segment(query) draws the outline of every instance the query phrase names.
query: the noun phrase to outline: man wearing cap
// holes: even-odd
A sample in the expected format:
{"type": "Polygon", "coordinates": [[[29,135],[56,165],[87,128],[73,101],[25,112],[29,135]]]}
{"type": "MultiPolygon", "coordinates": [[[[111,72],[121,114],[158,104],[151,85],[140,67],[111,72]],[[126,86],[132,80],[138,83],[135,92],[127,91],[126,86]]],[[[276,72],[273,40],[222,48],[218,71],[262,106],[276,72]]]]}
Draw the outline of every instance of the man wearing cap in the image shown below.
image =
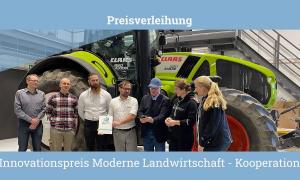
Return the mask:
{"type": "Polygon", "coordinates": [[[149,86],[148,86],[150,90],[150,94],[145,95],[142,99],[138,112],[138,116],[142,127],[142,135],[144,147],[144,151],[165,151],[165,143],[167,139],[167,135],[168,131],[164,121],[169,115],[170,107],[170,102],[169,98],[161,94],[160,95],[161,89],[161,80],[157,78],[153,78],[150,82],[149,86]]]}

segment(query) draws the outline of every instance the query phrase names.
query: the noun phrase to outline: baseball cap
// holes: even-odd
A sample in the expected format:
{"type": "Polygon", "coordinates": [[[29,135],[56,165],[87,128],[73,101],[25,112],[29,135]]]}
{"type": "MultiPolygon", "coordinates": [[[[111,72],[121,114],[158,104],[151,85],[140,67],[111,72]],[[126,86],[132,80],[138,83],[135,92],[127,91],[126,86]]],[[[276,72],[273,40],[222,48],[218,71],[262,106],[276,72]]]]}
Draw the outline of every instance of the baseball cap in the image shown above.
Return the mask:
{"type": "Polygon", "coordinates": [[[162,86],[161,81],[161,80],[157,78],[153,78],[152,80],[151,78],[150,84],[148,86],[150,89],[151,87],[154,88],[161,87],[162,86]]]}

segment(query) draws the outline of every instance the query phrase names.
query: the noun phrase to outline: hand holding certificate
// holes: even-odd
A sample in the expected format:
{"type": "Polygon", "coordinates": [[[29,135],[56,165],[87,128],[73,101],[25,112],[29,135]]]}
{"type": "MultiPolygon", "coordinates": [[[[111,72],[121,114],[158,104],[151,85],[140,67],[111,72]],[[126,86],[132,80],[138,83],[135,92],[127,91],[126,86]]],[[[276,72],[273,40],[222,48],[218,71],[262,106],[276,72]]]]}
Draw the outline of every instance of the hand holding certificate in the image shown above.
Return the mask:
{"type": "Polygon", "coordinates": [[[103,116],[99,116],[99,123],[98,130],[98,134],[112,134],[112,125],[113,117],[109,115],[105,115],[103,116]]]}

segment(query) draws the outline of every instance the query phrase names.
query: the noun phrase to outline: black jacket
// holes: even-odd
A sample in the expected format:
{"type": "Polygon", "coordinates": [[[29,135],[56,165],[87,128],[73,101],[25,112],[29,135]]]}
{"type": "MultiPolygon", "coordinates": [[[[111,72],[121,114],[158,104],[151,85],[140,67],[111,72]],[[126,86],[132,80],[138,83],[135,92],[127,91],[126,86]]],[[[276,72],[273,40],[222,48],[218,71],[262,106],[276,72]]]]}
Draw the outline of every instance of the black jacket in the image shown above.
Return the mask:
{"type": "Polygon", "coordinates": [[[161,94],[157,97],[156,101],[152,105],[152,98],[150,94],[149,94],[147,95],[146,95],[142,98],[140,106],[139,105],[138,116],[139,118],[143,115],[149,116],[153,118],[154,122],[153,124],[149,123],[146,123],[142,124],[141,122],[142,130],[142,137],[144,137],[145,133],[148,131],[152,130],[156,139],[157,142],[165,142],[167,138],[167,135],[168,131],[164,121],[169,116],[170,108],[170,102],[169,98],[161,94]]]}
{"type": "Polygon", "coordinates": [[[169,128],[170,134],[172,138],[175,138],[179,140],[183,140],[188,139],[192,140],[194,136],[193,135],[193,125],[195,124],[196,120],[197,106],[196,101],[191,98],[194,96],[194,93],[188,93],[183,99],[179,97],[178,97],[173,101],[172,106],[170,117],[175,120],[179,120],[180,122],[180,126],[174,126],[169,128]]]}
{"type": "MultiPolygon", "coordinates": [[[[201,112],[200,110],[201,115],[199,117],[199,123],[198,127],[199,135],[199,142],[201,146],[206,147],[216,147],[225,144],[230,144],[232,143],[232,139],[230,131],[225,113],[222,109],[223,108],[209,108],[206,112],[201,106],[201,112]]],[[[204,102],[206,98],[202,101],[204,102]]]]}

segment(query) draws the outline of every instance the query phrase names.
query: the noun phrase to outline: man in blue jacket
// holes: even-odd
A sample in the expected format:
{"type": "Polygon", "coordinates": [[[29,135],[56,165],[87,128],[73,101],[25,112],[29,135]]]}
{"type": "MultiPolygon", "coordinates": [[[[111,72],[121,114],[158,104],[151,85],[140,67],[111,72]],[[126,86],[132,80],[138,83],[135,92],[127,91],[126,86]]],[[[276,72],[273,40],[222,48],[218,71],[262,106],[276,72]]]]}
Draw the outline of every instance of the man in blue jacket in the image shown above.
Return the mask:
{"type": "Polygon", "coordinates": [[[150,90],[150,94],[145,95],[142,99],[138,112],[138,116],[140,120],[142,127],[142,135],[144,147],[144,151],[165,151],[165,143],[167,139],[167,135],[168,131],[167,127],[164,122],[167,117],[168,117],[169,113],[170,106],[170,102],[169,98],[161,94],[160,95],[161,87],[161,80],[157,78],[153,78],[150,82],[149,86],[148,86],[150,90]]]}

